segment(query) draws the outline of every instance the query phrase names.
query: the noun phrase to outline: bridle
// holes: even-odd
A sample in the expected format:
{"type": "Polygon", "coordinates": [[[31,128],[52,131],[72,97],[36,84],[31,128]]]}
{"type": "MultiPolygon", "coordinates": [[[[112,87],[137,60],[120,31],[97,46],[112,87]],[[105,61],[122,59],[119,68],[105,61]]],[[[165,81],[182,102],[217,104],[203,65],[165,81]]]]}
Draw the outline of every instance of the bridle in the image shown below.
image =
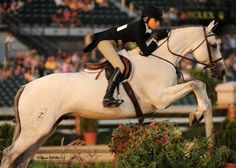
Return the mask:
{"type": "MultiPolygon", "coordinates": [[[[204,65],[204,67],[203,69],[205,70],[209,68],[211,71],[215,71],[216,69],[216,63],[223,59],[222,57],[218,58],[219,59],[213,60],[213,59],[210,48],[210,44],[208,40],[208,36],[209,37],[216,35],[214,33],[207,35],[206,28],[204,27],[202,27],[204,32],[204,38],[199,45],[196,46],[193,50],[188,52],[187,54],[190,54],[197,50],[206,40],[206,45],[208,53],[209,61],[209,63],[208,64],[201,62],[198,61],[194,59],[189,58],[185,56],[175,53],[170,49],[169,45],[169,41],[172,31],[171,33],[171,29],[169,32],[170,32],[167,38],[159,47],[161,47],[166,41],[167,43],[167,47],[169,52],[174,55],[190,61],[193,62],[204,65]]],[[[152,55],[162,59],[163,60],[167,61],[167,62],[172,64],[175,68],[176,69],[177,69],[175,65],[169,61],[162,58],[153,54],[152,55]]]]}

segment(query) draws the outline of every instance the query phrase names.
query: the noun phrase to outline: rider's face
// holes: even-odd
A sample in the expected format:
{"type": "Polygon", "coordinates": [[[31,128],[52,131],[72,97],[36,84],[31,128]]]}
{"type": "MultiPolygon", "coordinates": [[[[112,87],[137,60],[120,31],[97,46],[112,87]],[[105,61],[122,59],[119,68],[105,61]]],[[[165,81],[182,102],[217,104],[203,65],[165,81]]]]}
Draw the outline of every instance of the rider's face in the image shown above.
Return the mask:
{"type": "Polygon", "coordinates": [[[160,21],[154,18],[150,18],[148,22],[148,26],[152,29],[154,30],[157,29],[160,25],[160,21]]]}

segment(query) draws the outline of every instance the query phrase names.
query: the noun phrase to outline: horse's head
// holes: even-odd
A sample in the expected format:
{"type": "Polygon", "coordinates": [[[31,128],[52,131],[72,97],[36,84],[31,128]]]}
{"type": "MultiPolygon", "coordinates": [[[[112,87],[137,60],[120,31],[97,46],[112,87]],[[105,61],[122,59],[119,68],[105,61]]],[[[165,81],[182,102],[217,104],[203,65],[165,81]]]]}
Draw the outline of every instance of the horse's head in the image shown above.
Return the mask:
{"type": "Polygon", "coordinates": [[[198,43],[198,45],[194,44],[193,45],[191,49],[194,56],[197,61],[205,65],[205,66],[212,75],[214,77],[219,78],[217,79],[222,79],[226,72],[225,66],[219,49],[217,45],[216,39],[214,33],[212,32],[216,26],[217,24],[212,21],[207,27],[203,27],[202,36],[202,37],[198,43]]]}

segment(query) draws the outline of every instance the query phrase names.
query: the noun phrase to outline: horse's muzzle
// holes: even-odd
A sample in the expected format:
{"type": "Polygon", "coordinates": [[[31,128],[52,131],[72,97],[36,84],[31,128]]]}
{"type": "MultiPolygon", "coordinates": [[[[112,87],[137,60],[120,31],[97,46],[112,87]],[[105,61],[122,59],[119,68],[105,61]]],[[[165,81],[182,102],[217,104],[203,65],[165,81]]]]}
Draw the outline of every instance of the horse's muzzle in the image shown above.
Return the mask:
{"type": "Polygon", "coordinates": [[[221,65],[215,65],[217,66],[210,67],[210,72],[212,76],[213,77],[219,79],[217,80],[222,80],[225,75],[226,75],[226,71],[224,67],[221,65]]]}

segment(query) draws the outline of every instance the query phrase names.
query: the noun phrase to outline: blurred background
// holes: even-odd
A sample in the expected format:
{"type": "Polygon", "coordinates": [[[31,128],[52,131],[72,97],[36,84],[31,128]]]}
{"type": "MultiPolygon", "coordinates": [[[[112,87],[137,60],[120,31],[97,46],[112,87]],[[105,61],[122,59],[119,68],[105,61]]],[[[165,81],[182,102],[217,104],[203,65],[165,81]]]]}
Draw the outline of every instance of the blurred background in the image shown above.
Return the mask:
{"type": "MultiPolygon", "coordinates": [[[[95,51],[90,54],[86,54],[82,53],[82,48],[90,42],[92,34],[111,27],[122,25],[140,17],[140,10],[146,5],[154,5],[160,8],[163,12],[163,17],[162,28],[186,24],[195,24],[208,25],[210,21],[215,20],[220,23],[215,31],[217,35],[217,42],[221,50],[227,66],[229,70],[227,75],[230,80],[235,80],[235,70],[236,66],[234,63],[236,43],[235,37],[236,31],[235,27],[236,21],[235,17],[236,13],[235,11],[236,3],[232,0],[179,0],[175,1],[171,0],[96,0],[1,0],[0,8],[0,81],[10,77],[19,77],[23,75],[25,82],[30,81],[34,79],[51,73],[62,72],[78,72],[84,69],[84,63],[89,62],[98,62],[102,56],[95,51]]],[[[187,80],[192,77],[185,71],[195,65],[183,65],[184,70],[184,74],[187,80]]],[[[0,106],[9,106],[12,104],[8,101],[0,101],[0,106]]]]}
{"type": "MultiPolygon", "coordinates": [[[[187,24],[198,24],[206,26],[213,20],[219,22],[218,26],[215,32],[217,36],[217,44],[220,49],[228,70],[225,81],[236,81],[236,61],[235,57],[236,51],[236,1],[232,0],[0,0],[0,125],[8,124],[13,125],[12,119],[15,117],[12,111],[13,100],[16,93],[20,86],[38,78],[52,73],[67,72],[78,72],[83,71],[87,62],[98,62],[102,60],[102,55],[96,51],[86,54],[82,52],[83,47],[87,45],[91,42],[91,38],[94,32],[98,32],[114,26],[120,26],[140,17],[141,9],[146,5],[153,5],[159,7],[163,12],[163,21],[160,28],[164,28],[187,24]]],[[[58,136],[46,144],[51,145],[56,145],[60,144],[60,138],[66,134],[70,134],[64,142],[68,142],[81,136],[83,129],[93,128],[98,134],[97,144],[106,143],[110,140],[111,130],[121,123],[126,123],[135,120],[114,120],[84,121],[74,116],[68,116],[67,120],[63,120],[59,128],[58,136]]],[[[160,114],[157,118],[178,122],[186,131],[188,122],[187,113],[194,109],[196,102],[194,95],[190,94],[185,98],[176,103],[174,108],[167,114],[160,114]],[[187,114],[172,114],[174,111],[181,112],[185,111],[187,114]]],[[[180,65],[181,71],[186,81],[193,79],[202,67],[187,61],[183,60],[180,65]]],[[[215,106],[216,96],[215,87],[219,81],[214,80],[205,73],[197,77],[207,83],[208,94],[215,106]]],[[[214,123],[220,125],[227,115],[227,108],[221,109],[216,107],[214,113],[214,123]]],[[[9,141],[3,140],[1,145],[6,147],[9,141]]],[[[136,44],[129,44],[127,48],[134,47],[136,44]]],[[[12,131],[9,126],[5,130],[12,131]]],[[[2,139],[6,138],[6,134],[2,135],[2,139]]],[[[192,131],[189,136],[193,135],[192,131]]],[[[204,128],[200,128],[204,132],[204,128]]]]}

